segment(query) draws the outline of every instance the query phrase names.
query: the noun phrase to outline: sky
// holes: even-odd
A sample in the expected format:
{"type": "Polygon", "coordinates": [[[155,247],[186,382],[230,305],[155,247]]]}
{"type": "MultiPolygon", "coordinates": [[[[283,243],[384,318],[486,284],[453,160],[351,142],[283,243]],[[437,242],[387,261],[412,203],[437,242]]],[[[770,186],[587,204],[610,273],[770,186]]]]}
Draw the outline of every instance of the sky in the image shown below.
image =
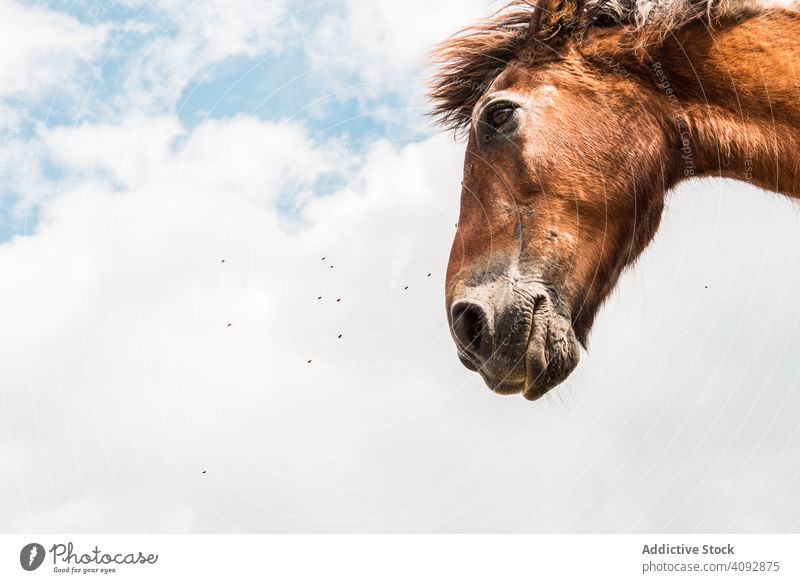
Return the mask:
{"type": "Polygon", "coordinates": [[[603,308],[576,373],[538,403],[495,395],[458,361],[444,314],[444,272],[457,218],[464,144],[433,126],[425,115],[426,56],[432,45],[499,6],[486,0],[442,1],[345,0],[302,3],[289,0],[109,0],[30,2],[0,2],[0,161],[0,532],[800,532],[800,400],[799,381],[800,214],[792,202],[741,183],[710,179],[687,182],[670,194],[661,232],[603,308]]]}

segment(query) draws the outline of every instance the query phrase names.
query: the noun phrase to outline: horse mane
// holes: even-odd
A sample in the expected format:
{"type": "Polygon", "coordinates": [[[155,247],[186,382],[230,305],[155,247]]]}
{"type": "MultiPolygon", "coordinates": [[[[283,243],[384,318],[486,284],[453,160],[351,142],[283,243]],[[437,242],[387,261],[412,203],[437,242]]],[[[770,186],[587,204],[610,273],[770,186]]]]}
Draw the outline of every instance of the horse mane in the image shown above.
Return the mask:
{"type": "Polygon", "coordinates": [[[558,48],[570,39],[581,43],[592,29],[622,27],[630,34],[633,50],[659,43],[672,33],[692,22],[704,19],[711,24],[725,17],[751,12],[755,4],[750,0],[513,0],[489,18],[461,31],[440,45],[432,54],[436,71],[430,85],[429,98],[432,103],[431,115],[443,127],[459,132],[468,127],[474,106],[507,65],[526,48],[541,55],[558,54],[558,48]]]}

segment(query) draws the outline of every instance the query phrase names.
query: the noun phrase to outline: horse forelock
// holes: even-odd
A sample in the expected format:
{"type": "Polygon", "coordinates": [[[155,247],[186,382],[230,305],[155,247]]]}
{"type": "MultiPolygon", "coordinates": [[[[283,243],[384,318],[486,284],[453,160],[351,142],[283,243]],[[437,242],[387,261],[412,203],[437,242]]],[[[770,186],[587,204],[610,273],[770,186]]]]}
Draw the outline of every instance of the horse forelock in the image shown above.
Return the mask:
{"type": "Polygon", "coordinates": [[[459,132],[468,127],[472,110],[494,81],[523,50],[538,52],[555,52],[569,39],[581,43],[592,29],[622,27],[631,35],[632,47],[659,42],[681,27],[700,19],[706,19],[710,22],[754,10],[765,5],[758,0],[514,0],[491,17],[461,31],[440,45],[432,55],[436,70],[430,85],[429,97],[432,103],[431,115],[444,127],[459,132]]]}

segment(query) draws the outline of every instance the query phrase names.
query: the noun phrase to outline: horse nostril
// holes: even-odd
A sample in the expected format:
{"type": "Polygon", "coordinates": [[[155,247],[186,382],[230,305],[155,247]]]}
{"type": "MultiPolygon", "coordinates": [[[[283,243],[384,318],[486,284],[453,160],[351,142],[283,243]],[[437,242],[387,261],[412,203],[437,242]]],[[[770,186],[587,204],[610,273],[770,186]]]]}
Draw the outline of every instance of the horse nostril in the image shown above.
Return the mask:
{"type": "Polygon", "coordinates": [[[454,304],[451,310],[452,331],[459,347],[471,355],[480,357],[491,348],[491,335],[489,315],[481,305],[468,300],[460,300],[454,304]]]}

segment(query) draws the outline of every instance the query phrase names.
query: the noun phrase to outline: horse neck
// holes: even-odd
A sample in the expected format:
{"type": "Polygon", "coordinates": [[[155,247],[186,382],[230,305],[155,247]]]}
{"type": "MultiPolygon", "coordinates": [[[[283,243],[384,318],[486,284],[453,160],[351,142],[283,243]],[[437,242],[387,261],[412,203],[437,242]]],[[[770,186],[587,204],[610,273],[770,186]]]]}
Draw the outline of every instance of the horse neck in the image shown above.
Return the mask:
{"type": "Polygon", "coordinates": [[[676,174],[678,178],[697,176],[722,176],[748,181],[759,187],[800,198],[800,45],[796,40],[800,35],[800,16],[789,11],[772,10],[710,31],[704,24],[697,23],[688,27],[664,44],[651,67],[665,112],[665,123],[670,129],[678,155],[676,174]]]}

